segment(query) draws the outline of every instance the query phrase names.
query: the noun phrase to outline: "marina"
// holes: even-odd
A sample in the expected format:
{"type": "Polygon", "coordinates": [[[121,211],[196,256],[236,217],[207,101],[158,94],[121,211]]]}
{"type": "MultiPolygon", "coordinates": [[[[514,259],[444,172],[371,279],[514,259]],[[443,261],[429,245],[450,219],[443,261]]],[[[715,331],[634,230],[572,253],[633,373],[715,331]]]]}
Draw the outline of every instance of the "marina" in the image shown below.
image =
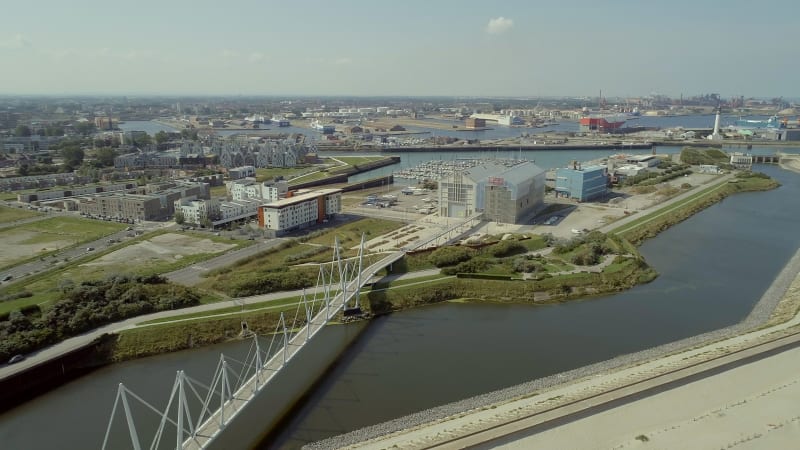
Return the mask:
{"type": "Polygon", "coordinates": [[[521,159],[486,159],[460,158],[451,160],[430,160],[409,168],[394,171],[393,175],[396,180],[400,179],[400,184],[404,184],[402,180],[418,182],[429,181],[438,181],[453,174],[454,172],[471,168],[490,162],[510,168],[528,161],[521,159]]]}

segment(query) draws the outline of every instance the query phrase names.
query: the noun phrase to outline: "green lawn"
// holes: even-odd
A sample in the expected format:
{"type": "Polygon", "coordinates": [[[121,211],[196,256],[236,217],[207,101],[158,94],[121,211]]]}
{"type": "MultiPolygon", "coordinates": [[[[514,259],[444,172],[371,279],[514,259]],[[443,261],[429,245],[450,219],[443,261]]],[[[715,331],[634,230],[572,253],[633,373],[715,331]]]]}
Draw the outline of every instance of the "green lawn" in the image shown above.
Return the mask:
{"type": "Polygon", "coordinates": [[[4,206],[0,206],[0,223],[9,223],[21,220],[44,215],[40,212],[21,208],[13,208],[4,206]]]}
{"type": "Polygon", "coordinates": [[[223,197],[227,197],[227,187],[224,185],[220,186],[215,186],[210,188],[210,196],[213,198],[223,197]]]}
{"type": "Polygon", "coordinates": [[[354,166],[358,165],[382,160],[387,158],[384,156],[377,155],[373,156],[338,156],[335,158],[339,160],[350,166],[354,166]]]}
{"type": "Polygon", "coordinates": [[[314,168],[310,166],[305,166],[301,167],[279,168],[256,168],[256,180],[260,182],[267,181],[279,176],[282,176],[286,179],[290,179],[295,176],[314,170],[314,168]]]}

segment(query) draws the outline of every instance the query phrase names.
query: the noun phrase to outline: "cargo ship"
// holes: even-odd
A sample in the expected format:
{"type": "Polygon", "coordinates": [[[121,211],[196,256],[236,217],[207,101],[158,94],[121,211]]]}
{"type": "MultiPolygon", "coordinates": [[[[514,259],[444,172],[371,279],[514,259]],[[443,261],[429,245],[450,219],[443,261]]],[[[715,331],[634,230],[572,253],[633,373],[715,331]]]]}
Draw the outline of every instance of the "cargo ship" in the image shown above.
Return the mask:
{"type": "Polygon", "coordinates": [[[592,116],[582,117],[579,122],[581,132],[591,132],[595,131],[600,132],[613,132],[623,126],[626,122],[626,117],[621,115],[594,115],[592,116]]]}
{"type": "Polygon", "coordinates": [[[284,117],[275,116],[271,119],[272,123],[276,124],[280,127],[286,127],[290,126],[290,124],[289,120],[284,117]]]}
{"type": "Polygon", "coordinates": [[[335,131],[335,126],[330,124],[324,124],[319,121],[315,119],[310,124],[313,129],[320,132],[324,134],[333,134],[335,131]]]}

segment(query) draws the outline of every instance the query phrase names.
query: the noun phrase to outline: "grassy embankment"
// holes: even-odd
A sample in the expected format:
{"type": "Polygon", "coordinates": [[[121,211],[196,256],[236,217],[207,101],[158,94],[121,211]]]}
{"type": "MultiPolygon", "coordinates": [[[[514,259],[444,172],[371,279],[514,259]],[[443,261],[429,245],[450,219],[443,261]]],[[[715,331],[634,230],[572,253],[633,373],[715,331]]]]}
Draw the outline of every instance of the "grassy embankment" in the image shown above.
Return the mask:
{"type": "MultiPolygon", "coordinates": [[[[450,247],[408,256],[405,264],[398,267],[397,272],[440,266],[443,273],[419,278],[405,279],[379,283],[362,291],[362,303],[367,313],[378,314],[447,300],[527,303],[560,301],[565,299],[625,289],[634,284],[649,281],[656,274],[644,264],[633,246],[616,237],[593,233],[583,238],[567,242],[551,242],[540,236],[516,236],[515,240],[501,241],[498,236],[489,236],[475,248],[450,247]],[[589,273],[582,264],[595,265],[606,258],[613,259],[604,269],[589,273]],[[548,243],[555,246],[552,256],[538,256],[534,253],[547,247],[548,243]]],[[[299,297],[284,299],[241,306],[234,306],[211,312],[190,314],[143,323],[148,326],[122,332],[114,347],[113,358],[118,360],[219,342],[238,336],[242,320],[247,321],[249,329],[262,333],[273,333],[281,311],[293,317],[298,308],[299,297]]],[[[277,260],[284,249],[270,254],[277,260]]]]}
{"type": "Polygon", "coordinates": [[[340,164],[332,159],[328,162],[338,164],[332,167],[324,168],[314,172],[289,179],[290,184],[297,184],[319,180],[340,175],[358,170],[360,166],[390,159],[389,157],[381,156],[338,156],[334,158],[340,161],[344,164],[340,164]]]}
{"type": "Polygon", "coordinates": [[[730,195],[741,192],[763,191],[773,189],[779,186],[778,182],[763,174],[750,172],[741,172],[728,182],[704,189],[687,198],[668,207],[643,216],[614,230],[614,233],[637,245],[647,239],[655,236],[672,226],[690,217],[700,211],[720,201],[730,195]]]}

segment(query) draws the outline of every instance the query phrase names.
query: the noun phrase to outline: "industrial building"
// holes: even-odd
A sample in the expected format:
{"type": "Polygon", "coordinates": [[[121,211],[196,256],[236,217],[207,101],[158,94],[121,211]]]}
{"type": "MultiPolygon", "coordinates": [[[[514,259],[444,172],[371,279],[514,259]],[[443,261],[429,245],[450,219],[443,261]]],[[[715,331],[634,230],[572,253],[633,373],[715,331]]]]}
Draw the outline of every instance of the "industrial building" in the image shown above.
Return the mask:
{"type": "Polygon", "coordinates": [[[462,170],[457,170],[439,180],[438,201],[440,217],[468,217],[478,212],[482,212],[487,220],[505,223],[519,223],[531,216],[543,205],[545,186],[545,171],[527,160],[516,164],[504,164],[488,161],[480,165],[462,170]]]}
{"type": "Polygon", "coordinates": [[[556,184],[555,189],[557,195],[582,201],[589,201],[604,197],[608,191],[608,175],[606,166],[596,165],[583,167],[578,163],[573,163],[573,168],[560,168],[556,170],[556,184]]]}
{"type": "Polygon", "coordinates": [[[468,129],[478,129],[486,127],[486,120],[482,118],[469,117],[465,121],[465,127],[468,129]]]}
{"type": "Polygon", "coordinates": [[[258,207],[258,214],[259,226],[265,229],[272,237],[277,236],[293,230],[304,228],[320,223],[341,212],[341,189],[322,189],[306,193],[292,196],[258,207]]]}

